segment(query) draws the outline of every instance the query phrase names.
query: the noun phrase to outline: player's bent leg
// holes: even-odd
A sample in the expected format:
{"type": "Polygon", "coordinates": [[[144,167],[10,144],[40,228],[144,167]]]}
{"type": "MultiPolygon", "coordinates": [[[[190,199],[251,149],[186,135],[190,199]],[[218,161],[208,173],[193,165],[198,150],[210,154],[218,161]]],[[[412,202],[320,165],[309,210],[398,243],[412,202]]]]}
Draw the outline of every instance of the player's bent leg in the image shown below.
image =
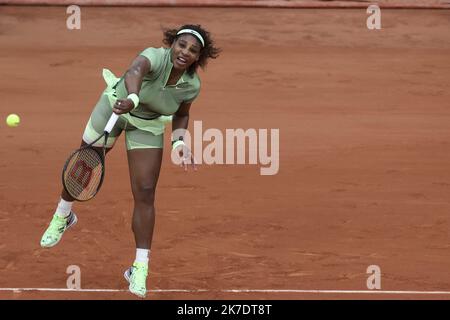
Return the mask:
{"type": "MultiPolygon", "coordinates": [[[[43,235],[40,242],[41,246],[45,248],[50,248],[58,244],[61,239],[64,232],[72,226],[76,224],[77,220],[76,216],[72,211],[72,204],[75,199],[63,188],[61,192],[61,199],[50,223],[43,235]]],[[[81,142],[81,146],[85,145],[95,140],[98,136],[102,134],[104,128],[112,113],[112,109],[106,96],[103,93],[92,112],[83,134],[83,139],[81,142]]],[[[108,153],[112,148],[117,138],[121,133],[123,126],[119,121],[114,128],[108,138],[106,153],[108,153]]],[[[99,152],[103,145],[103,141],[99,141],[99,152]]]]}

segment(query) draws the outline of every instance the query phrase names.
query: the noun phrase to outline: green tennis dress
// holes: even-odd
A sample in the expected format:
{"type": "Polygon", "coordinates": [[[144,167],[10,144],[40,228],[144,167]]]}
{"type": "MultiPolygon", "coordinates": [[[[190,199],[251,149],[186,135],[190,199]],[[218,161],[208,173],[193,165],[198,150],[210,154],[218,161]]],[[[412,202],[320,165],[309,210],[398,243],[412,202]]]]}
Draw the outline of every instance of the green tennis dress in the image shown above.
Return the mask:
{"type": "MultiPolygon", "coordinates": [[[[185,72],[175,85],[166,85],[173,67],[170,48],[147,48],[139,54],[150,60],[151,72],[144,76],[139,94],[140,103],[135,109],[128,113],[120,116],[108,139],[108,147],[112,147],[121,132],[125,131],[127,150],[139,148],[162,148],[164,143],[164,137],[165,124],[172,121],[172,116],[178,109],[182,103],[190,103],[198,96],[200,89],[200,80],[196,72],[192,76],[185,72]]],[[[93,111],[83,134],[83,140],[88,143],[93,141],[102,133],[107,122],[112,113],[112,108],[117,99],[125,99],[128,95],[125,84],[124,77],[118,78],[109,69],[103,69],[103,77],[107,85],[93,111]]],[[[99,140],[99,146],[103,143],[99,140]]]]}

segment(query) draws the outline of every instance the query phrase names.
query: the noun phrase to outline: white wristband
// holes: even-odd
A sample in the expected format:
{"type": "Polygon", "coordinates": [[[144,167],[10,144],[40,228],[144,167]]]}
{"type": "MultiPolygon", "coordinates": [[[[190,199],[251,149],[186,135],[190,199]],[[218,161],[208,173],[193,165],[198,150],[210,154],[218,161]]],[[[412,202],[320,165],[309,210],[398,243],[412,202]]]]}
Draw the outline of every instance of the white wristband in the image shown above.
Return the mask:
{"type": "Polygon", "coordinates": [[[133,101],[134,107],[135,109],[139,104],[139,96],[137,94],[133,93],[127,96],[127,99],[129,99],[133,101]]]}
{"type": "Polygon", "coordinates": [[[180,140],[177,140],[177,141],[173,143],[172,148],[172,150],[175,150],[178,146],[183,145],[185,145],[184,141],[180,140]]]}

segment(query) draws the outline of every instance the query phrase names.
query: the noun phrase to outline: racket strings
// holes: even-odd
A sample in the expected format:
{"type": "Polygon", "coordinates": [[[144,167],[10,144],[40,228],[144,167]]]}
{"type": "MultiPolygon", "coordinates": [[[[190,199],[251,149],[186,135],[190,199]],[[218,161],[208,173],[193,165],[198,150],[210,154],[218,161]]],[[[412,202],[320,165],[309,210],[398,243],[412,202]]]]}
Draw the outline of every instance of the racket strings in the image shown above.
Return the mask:
{"type": "Polygon", "coordinates": [[[64,175],[64,180],[66,188],[70,195],[79,200],[88,200],[96,194],[102,182],[103,170],[103,163],[102,158],[98,152],[91,148],[78,150],[69,160],[64,175]]]}

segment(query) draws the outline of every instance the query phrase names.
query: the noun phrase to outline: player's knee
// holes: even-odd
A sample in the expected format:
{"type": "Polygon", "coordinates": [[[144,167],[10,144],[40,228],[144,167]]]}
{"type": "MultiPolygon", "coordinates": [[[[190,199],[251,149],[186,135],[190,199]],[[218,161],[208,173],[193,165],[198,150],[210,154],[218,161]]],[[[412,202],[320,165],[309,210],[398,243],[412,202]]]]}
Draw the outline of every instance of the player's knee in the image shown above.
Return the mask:
{"type": "Polygon", "coordinates": [[[152,184],[143,184],[139,185],[133,186],[133,194],[135,202],[138,202],[153,205],[155,196],[156,188],[157,187],[152,184]]]}

